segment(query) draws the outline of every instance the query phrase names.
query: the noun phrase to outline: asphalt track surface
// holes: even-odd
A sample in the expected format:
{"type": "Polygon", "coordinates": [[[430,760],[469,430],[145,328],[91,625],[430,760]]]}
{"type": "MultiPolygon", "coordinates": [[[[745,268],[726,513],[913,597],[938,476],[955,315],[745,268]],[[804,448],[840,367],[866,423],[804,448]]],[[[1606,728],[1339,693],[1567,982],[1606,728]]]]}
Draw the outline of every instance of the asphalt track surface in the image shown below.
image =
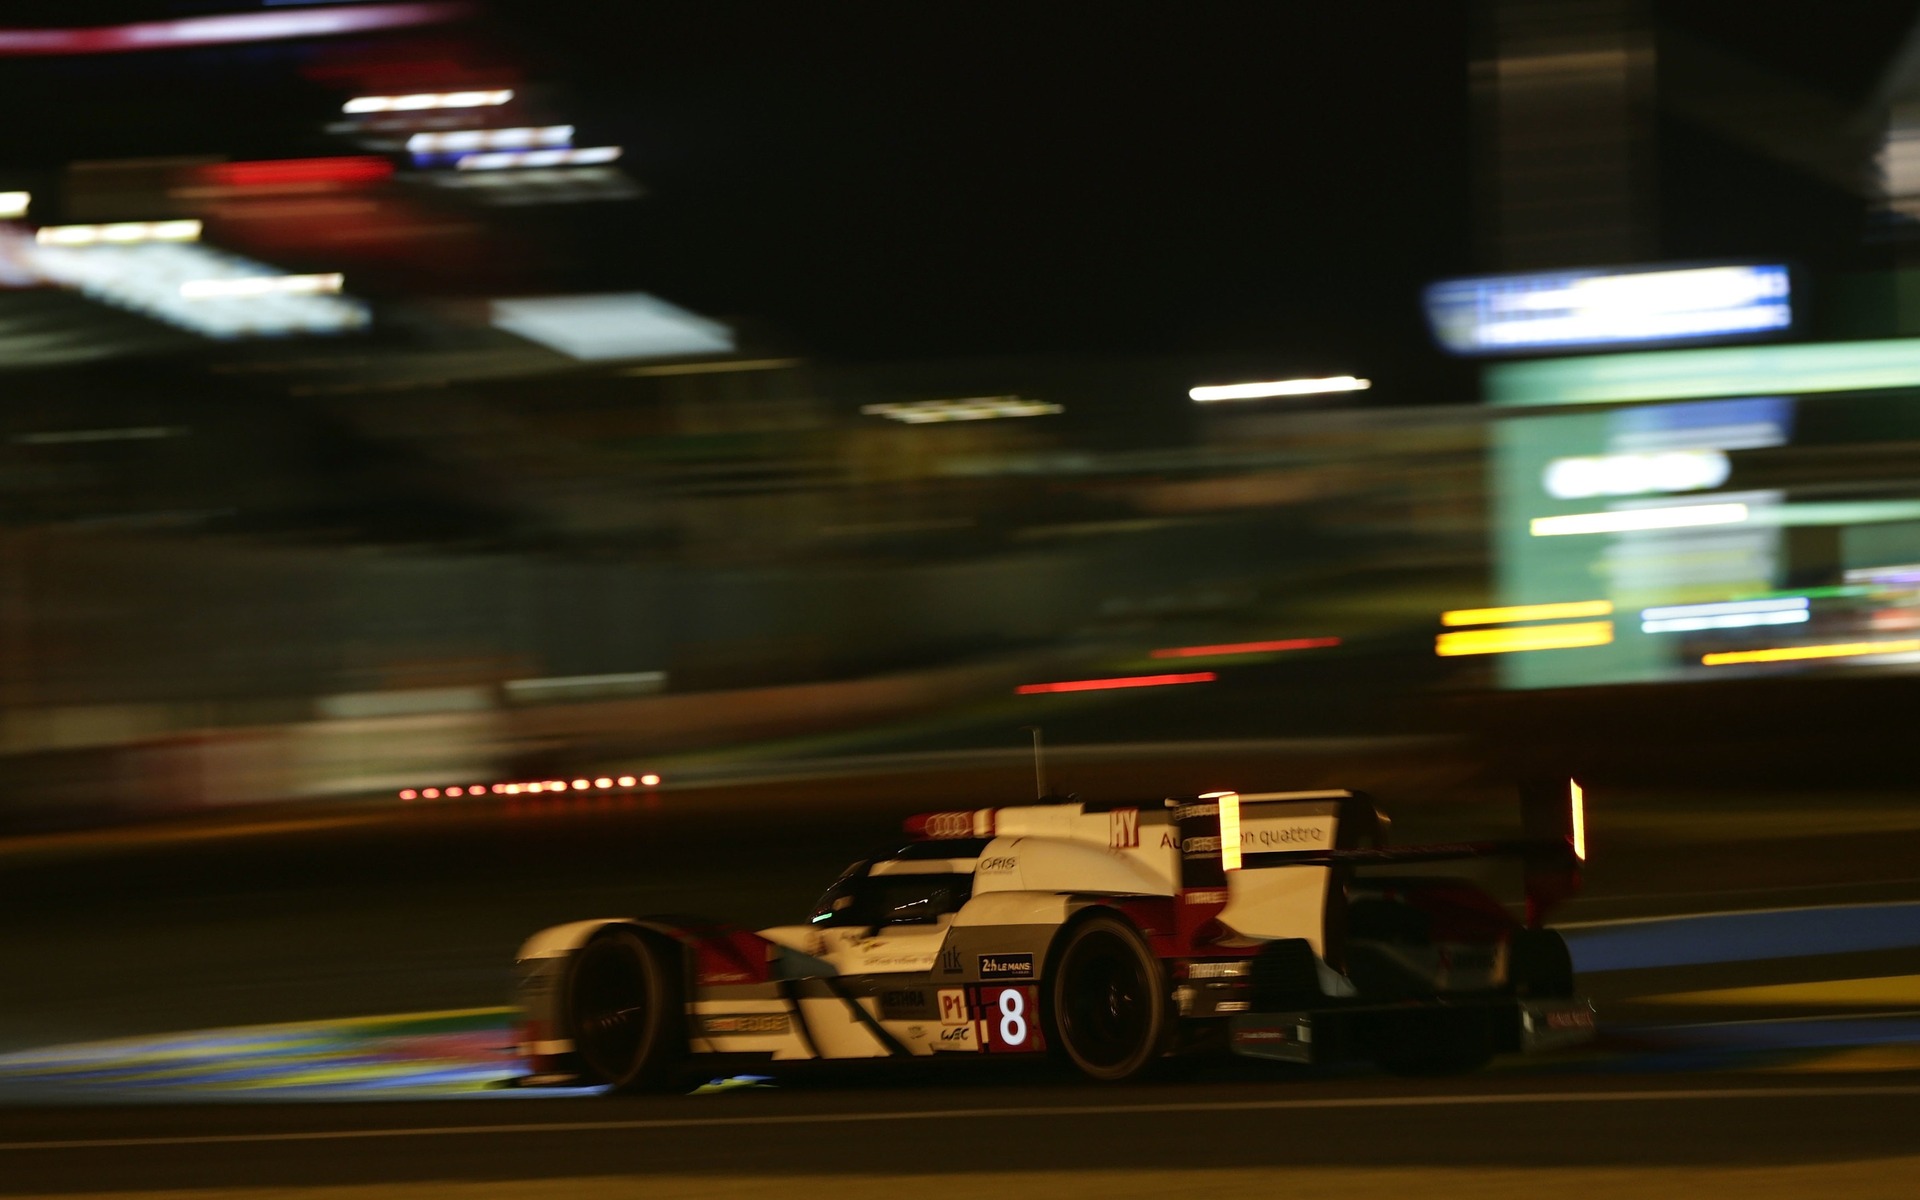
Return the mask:
{"type": "Polygon", "coordinates": [[[1214,1082],[1101,1090],[1064,1082],[863,1085],[857,1082],[714,1096],[454,1104],[186,1107],[9,1112],[0,1149],[0,1195],[71,1194],[113,1190],[549,1179],[614,1176],[834,1176],[1251,1167],[1287,1168],[1355,1164],[1420,1167],[1681,1166],[1725,1168],[1883,1159],[1912,1152],[1920,1103],[1920,1074],[1841,1083],[1702,1076],[1567,1082],[1489,1079],[1441,1084],[1355,1080],[1214,1082]]]}
{"type": "MultiPolygon", "coordinates": [[[[1818,928],[1776,957],[1634,963],[1587,980],[1606,1013],[1721,1030],[1891,1029],[1847,1044],[1860,1069],[1755,1054],[1745,1032],[1741,1057],[1659,1056],[1657,1046],[1545,1073],[1512,1069],[1455,1081],[1416,1081],[1243,1065],[1172,1083],[1102,1090],[1040,1071],[813,1072],[713,1095],[636,1098],[533,1096],[498,1092],[455,1102],[217,1103],[123,1091],[73,1098],[11,1091],[0,1100],[0,1195],[75,1194],[112,1190],[628,1177],[718,1179],[1068,1172],[1352,1166],[1483,1169],[1654,1165],[1722,1170],[1882,1160],[1903,1179],[1920,1144],[1920,1072],[1912,1055],[1915,1002],[1897,989],[1920,968],[1913,945],[1876,933],[1832,954],[1818,928]],[[1766,988],[1863,978],[1896,988],[1879,1012],[1766,988]],[[1664,1010],[1658,999],[1676,992],[1697,998],[1664,1010]]],[[[794,921],[847,860],[887,842],[909,811],[1017,799],[1024,779],[998,768],[663,791],[655,799],[509,810],[493,802],[420,811],[332,810],[0,844],[1,951],[11,965],[0,981],[0,1052],[184,1030],[501,1005],[513,945],[538,926],[584,916],[690,909],[754,924],[794,921]]],[[[1760,808],[1714,799],[1678,816],[1658,797],[1601,794],[1595,801],[1595,864],[1567,919],[1599,921],[1780,906],[1870,904],[1874,922],[1900,922],[1920,890],[1920,835],[1900,804],[1811,807],[1775,797],[1760,808]]],[[[1505,799],[1382,759],[1361,779],[1395,812],[1400,842],[1487,832],[1505,799]]],[[[1090,794],[1162,794],[1220,780],[1258,788],[1331,783],[1327,762],[1130,761],[1069,781],[1090,794]]],[[[1488,882],[1517,892],[1490,867],[1488,882]]]]}

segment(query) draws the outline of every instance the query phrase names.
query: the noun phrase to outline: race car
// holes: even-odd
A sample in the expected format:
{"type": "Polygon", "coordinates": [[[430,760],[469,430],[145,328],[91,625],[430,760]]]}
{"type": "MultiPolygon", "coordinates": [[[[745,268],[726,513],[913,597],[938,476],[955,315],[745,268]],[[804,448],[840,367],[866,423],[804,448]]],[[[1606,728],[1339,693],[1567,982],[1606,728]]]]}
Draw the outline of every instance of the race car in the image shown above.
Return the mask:
{"type": "Polygon", "coordinates": [[[807,923],[755,930],[687,917],[604,918],[555,926],[530,937],[517,954],[523,1084],[603,1085],[613,1091],[664,1090],[704,1077],[805,1060],[1050,1056],[1097,1081],[1133,1080],[1177,1059],[1215,1053],[1311,1064],[1370,1059],[1397,1073],[1443,1073],[1473,1069],[1497,1052],[1546,1050],[1592,1038],[1594,1009],[1577,995],[1566,943],[1541,923],[1549,907],[1576,890],[1585,847],[1578,785],[1522,789],[1528,836],[1515,840],[1390,848],[1387,821],[1364,794],[1341,790],[1243,794],[1227,791],[1150,803],[1061,800],[909,816],[902,845],[853,864],[828,888],[807,923]],[[1528,918],[1520,922],[1487,892],[1461,879],[1373,872],[1374,867],[1488,855],[1516,855],[1525,865],[1528,918]]]}

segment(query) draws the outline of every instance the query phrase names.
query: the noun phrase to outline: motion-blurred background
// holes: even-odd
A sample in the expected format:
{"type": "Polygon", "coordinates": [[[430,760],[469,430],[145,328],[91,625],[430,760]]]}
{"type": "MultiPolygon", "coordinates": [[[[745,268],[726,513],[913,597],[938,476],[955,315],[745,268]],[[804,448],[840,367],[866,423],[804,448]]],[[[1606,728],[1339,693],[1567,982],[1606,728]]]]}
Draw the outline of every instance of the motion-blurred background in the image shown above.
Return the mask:
{"type": "Polygon", "coordinates": [[[0,40],[0,371],[0,829],[46,829],[213,805],[453,794],[580,772],[712,770],[716,760],[1022,745],[1027,724],[1074,743],[1431,732],[1465,738],[1515,769],[1905,776],[1909,674],[1920,657],[1920,317],[1914,273],[1920,37],[1911,3],[1860,4],[1817,24],[1795,3],[1526,0],[946,17],[752,5],[156,2],[10,5],[0,40]]]}

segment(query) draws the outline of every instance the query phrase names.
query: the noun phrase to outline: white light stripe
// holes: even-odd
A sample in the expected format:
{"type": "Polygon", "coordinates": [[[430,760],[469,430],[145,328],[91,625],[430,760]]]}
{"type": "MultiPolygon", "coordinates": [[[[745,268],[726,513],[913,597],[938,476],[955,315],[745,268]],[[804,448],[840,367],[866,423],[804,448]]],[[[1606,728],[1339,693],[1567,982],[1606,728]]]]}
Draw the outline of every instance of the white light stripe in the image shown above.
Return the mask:
{"type": "Polygon", "coordinates": [[[1920,1096],[1920,1085],[1780,1086],[1659,1090],[1379,1096],[1145,1104],[1094,1104],[835,1113],[831,1111],[738,1117],[672,1118],[371,1129],[294,1131],[274,1133],[185,1135],[3,1142],[0,1152],[46,1150],[345,1141],[415,1137],[494,1136],[506,1134],[568,1133],[919,1121],[1040,1118],[1064,1116],[1145,1115],[1216,1112],[1508,1106],[1533,1103],[1570,1104],[1762,1099],[1920,1096]]]}
{"type": "Polygon", "coordinates": [[[562,147],[570,145],[575,129],[570,124],[542,127],[525,127],[416,133],[409,138],[406,144],[408,151],[416,154],[497,149],[513,149],[539,146],[562,147]]]}
{"type": "Polygon", "coordinates": [[[1801,623],[1808,621],[1811,613],[1803,609],[1796,610],[1754,613],[1740,613],[1706,617],[1689,617],[1642,620],[1641,629],[1643,633],[1683,632],[1716,629],[1725,629],[1801,623]]]}
{"type": "Polygon", "coordinates": [[[1345,376],[1192,387],[1189,392],[1190,399],[1199,403],[1359,391],[1371,388],[1371,380],[1345,376]]]}
{"type": "Polygon", "coordinates": [[[1657,607],[1645,609],[1640,614],[1643,620],[1663,620],[1673,618],[1697,617],[1780,612],[1790,610],[1806,610],[1809,606],[1809,598],[1801,596],[1657,607]]]}
{"type": "Polygon", "coordinates": [[[590,165],[609,163],[621,158],[622,150],[618,145],[575,149],[564,148],[476,153],[463,156],[457,160],[456,167],[462,171],[590,165]]]}
{"type": "Polygon", "coordinates": [[[1678,506],[1662,508],[1633,509],[1537,518],[1530,521],[1530,532],[1537,537],[1668,529],[1743,523],[1749,519],[1748,505],[1735,503],[1678,506]]]}
{"type": "Polygon", "coordinates": [[[11,219],[25,216],[30,205],[31,197],[27,191],[0,191],[0,218],[11,219]]]}
{"type": "Polygon", "coordinates": [[[909,424],[1033,417],[1058,414],[1065,410],[1057,403],[1025,400],[1016,395],[948,400],[868,404],[861,408],[862,414],[883,417],[909,424]]]}
{"type": "Polygon", "coordinates": [[[325,274],[272,276],[268,275],[186,280],[179,285],[179,295],[185,299],[210,299],[255,297],[269,295],[310,295],[339,293],[343,286],[343,274],[325,274]]]}
{"type": "Polygon", "coordinates": [[[69,246],[90,245],[103,242],[122,245],[150,241],[196,241],[201,237],[202,225],[201,221],[188,219],[156,222],[125,222],[102,225],[80,225],[46,226],[36,231],[35,240],[40,244],[69,246]]]}
{"type": "Polygon", "coordinates": [[[500,90],[359,97],[348,101],[343,107],[344,113],[355,114],[450,108],[467,108],[503,105],[512,100],[514,93],[510,88],[500,90]]]}

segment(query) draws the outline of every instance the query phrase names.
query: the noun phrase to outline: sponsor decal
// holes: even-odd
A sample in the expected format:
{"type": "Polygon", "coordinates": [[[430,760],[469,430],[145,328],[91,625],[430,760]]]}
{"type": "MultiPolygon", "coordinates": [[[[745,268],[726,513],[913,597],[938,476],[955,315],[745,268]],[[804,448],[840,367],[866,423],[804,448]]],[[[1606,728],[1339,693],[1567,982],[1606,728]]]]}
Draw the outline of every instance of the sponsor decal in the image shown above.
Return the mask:
{"type": "Polygon", "coordinates": [[[931,839],[957,839],[973,836],[974,826],[974,814],[970,811],[957,812],[941,812],[929,814],[924,824],[925,836],[931,839]]]}
{"type": "Polygon", "coordinates": [[[1018,868],[1019,863],[1017,858],[1006,856],[995,856],[979,859],[977,865],[977,872],[984,874],[997,874],[1011,872],[1018,868]]]}
{"type": "Polygon", "coordinates": [[[1546,1024],[1549,1029],[1592,1029],[1594,1025],[1594,1013],[1587,1009],[1550,1011],[1545,1014],[1546,1024]]]}
{"type": "Polygon", "coordinates": [[[1218,854],[1221,849],[1221,839],[1216,835],[1206,837],[1191,837],[1183,839],[1181,846],[1183,853],[1190,856],[1200,854],[1218,854]]]}
{"type": "Polygon", "coordinates": [[[1181,898],[1183,903],[1190,904],[1226,904],[1230,898],[1227,890],[1206,889],[1204,890],[1191,890],[1183,893],[1181,898]]]}
{"type": "Polygon", "coordinates": [[[1214,802],[1181,805],[1176,811],[1176,820],[1183,820],[1217,816],[1219,812],[1218,804],[1214,802]]]}
{"type": "Polygon", "coordinates": [[[1318,825],[1293,825],[1277,826],[1256,824],[1252,826],[1243,825],[1241,832],[1242,849],[1273,849],[1277,850],[1331,844],[1332,836],[1330,827],[1318,825]]]}
{"type": "Polygon", "coordinates": [[[1175,840],[1172,831],[1168,830],[1162,832],[1159,845],[1163,849],[1170,849],[1176,846],[1175,840]]]}
{"type": "Polygon", "coordinates": [[[1043,1036],[1037,1020],[1038,987],[1027,984],[1007,986],[977,985],[973,988],[973,1010],[978,1016],[970,1027],[978,1047],[990,1053],[1031,1053],[1045,1049],[1043,1036]]]}
{"type": "Polygon", "coordinates": [[[925,1008],[927,1003],[925,992],[917,989],[888,990],[882,994],[882,1005],[886,1008],[925,1008]]]}
{"type": "Polygon", "coordinates": [[[963,956],[957,948],[949,946],[941,951],[939,962],[941,973],[946,974],[960,974],[963,970],[963,956]]]}
{"type": "Polygon", "coordinates": [[[789,1030],[789,1019],[786,1014],[769,1013],[765,1014],[710,1014],[700,1016],[700,1027],[703,1034],[708,1036],[774,1034],[786,1034],[789,1030]]]}
{"type": "Polygon", "coordinates": [[[983,979],[1004,978],[1032,978],[1034,974],[1032,953],[1017,954],[990,954],[978,956],[979,977],[983,979]]]}
{"type": "Polygon", "coordinates": [[[899,952],[876,954],[869,952],[862,957],[862,965],[869,968],[902,967],[924,969],[925,957],[923,953],[899,952]]]}
{"type": "Polygon", "coordinates": [[[971,1022],[966,1024],[943,1027],[938,1040],[947,1048],[975,1049],[974,1028],[971,1022]]]}
{"type": "Polygon", "coordinates": [[[700,971],[696,981],[702,985],[731,984],[753,982],[755,978],[749,973],[731,970],[700,971]]]}
{"type": "Polygon", "coordinates": [[[945,1026],[966,1025],[969,1020],[969,1012],[964,990],[957,988],[942,988],[938,993],[940,1022],[945,1026]]]}
{"type": "Polygon", "coordinates": [[[1129,807],[1109,811],[1109,848],[1122,849],[1135,848],[1139,846],[1139,809],[1129,807]]]}

